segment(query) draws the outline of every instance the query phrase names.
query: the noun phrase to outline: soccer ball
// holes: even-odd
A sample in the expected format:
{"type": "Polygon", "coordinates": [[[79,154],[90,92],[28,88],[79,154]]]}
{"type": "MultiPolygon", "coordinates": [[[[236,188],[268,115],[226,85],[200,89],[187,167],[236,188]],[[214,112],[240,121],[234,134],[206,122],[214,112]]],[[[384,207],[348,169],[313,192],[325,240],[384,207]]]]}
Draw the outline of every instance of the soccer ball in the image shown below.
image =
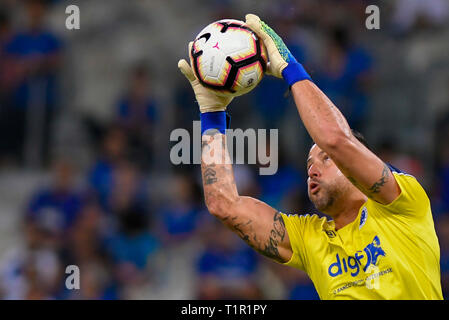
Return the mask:
{"type": "Polygon", "coordinates": [[[267,51],[261,39],[242,21],[230,19],[225,19],[214,22],[207,26],[198,34],[193,43],[190,54],[192,65],[195,72],[196,76],[203,85],[215,91],[218,95],[227,96],[239,96],[247,93],[256,87],[263,77],[267,64],[267,51]]]}

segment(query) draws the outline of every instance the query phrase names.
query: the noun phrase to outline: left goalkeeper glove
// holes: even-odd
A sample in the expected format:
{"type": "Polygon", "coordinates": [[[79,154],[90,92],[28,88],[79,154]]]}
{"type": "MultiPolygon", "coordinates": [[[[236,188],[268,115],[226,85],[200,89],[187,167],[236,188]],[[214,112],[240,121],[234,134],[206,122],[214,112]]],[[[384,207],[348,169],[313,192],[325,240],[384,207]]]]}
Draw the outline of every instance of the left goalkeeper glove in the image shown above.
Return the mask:
{"type": "MultiPolygon", "coordinates": [[[[226,114],[226,108],[233,99],[233,97],[224,97],[216,95],[215,93],[202,85],[196,77],[191,66],[186,60],[182,59],[178,63],[178,67],[182,73],[189,81],[194,91],[196,99],[199,105],[201,124],[201,133],[203,133],[210,129],[217,129],[224,135],[229,119],[226,114]]],[[[190,54],[193,42],[189,42],[189,52],[190,54]]],[[[190,56],[191,64],[192,62],[192,57],[190,56]]]]}
{"type": "Polygon", "coordinates": [[[267,73],[279,78],[283,78],[290,86],[299,81],[306,80],[311,80],[311,78],[300,63],[296,60],[280,37],[275,32],[272,28],[271,28],[257,16],[253,14],[246,14],[246,25],[250,28],[262,39],[267,49],[269,58],[269,62],[267,70],[267,73]]]}
{"type": "MultiPolygon", "coordinates": [[[[186,60],[182,59],[178,61],[178,67],[182,73],[189,81],[194,91],[199,107],[201,113],[212,112],[216,112],[225,111],[229,103],[232,101],[233,97],[224,97],[216,95],[215,93],[202,85],[196,77],[192,68],[186,60]]],[[[193,42],[189,42],[189,52],[190,54],[193,42]]],[[[191,64],[192,62],[192,57],[190,56],[191,64]]]]}

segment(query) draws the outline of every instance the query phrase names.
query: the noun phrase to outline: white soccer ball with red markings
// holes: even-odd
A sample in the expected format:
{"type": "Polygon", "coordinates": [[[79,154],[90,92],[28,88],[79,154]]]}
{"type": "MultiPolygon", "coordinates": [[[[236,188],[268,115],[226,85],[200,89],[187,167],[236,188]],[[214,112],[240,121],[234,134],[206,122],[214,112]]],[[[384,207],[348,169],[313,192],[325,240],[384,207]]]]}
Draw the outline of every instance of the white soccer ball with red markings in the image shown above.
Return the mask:
{"type": "Polygon", "coordinates": [[[260,38],[242,21],[230,19],[225,19],[214,22],[203,29],[194,40],[190,54],[191,62],[196,76],[203,85],[215,91],[217,94],[225,96],[239,96],[249,92],[256,87],[263,77],[267,64],[267,54],[266,49],[260,38]]]}

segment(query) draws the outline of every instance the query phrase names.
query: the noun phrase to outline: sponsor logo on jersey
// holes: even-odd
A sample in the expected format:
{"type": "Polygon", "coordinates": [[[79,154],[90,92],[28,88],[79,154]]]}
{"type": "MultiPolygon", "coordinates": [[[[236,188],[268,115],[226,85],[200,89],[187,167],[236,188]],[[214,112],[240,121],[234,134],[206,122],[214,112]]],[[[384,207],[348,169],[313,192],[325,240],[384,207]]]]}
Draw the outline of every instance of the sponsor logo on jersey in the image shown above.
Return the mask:
{"type": "Polygon", "coordinates": [[[344,273],[350,273],[352,277],[359,275],[360,271],[366,272],[371,265],[377,266],[380,257],[386,255],[385,251],[382,249],[379,237],[376,235],[371,243],[369,244],[362,250],[357,251],[353,256],[346,257],[342,257],[338,254],[336,254],[334,262],[329,265],[328,270],[328,274],[332,277],[336,277],[344,273]]]}
{"type": "Polygon", "coordinates": [[[367,219],[368,213],[367,209],[365,206],[362,210],[360,220],[359,229],[361,229],[365,224],[367,219]]]}

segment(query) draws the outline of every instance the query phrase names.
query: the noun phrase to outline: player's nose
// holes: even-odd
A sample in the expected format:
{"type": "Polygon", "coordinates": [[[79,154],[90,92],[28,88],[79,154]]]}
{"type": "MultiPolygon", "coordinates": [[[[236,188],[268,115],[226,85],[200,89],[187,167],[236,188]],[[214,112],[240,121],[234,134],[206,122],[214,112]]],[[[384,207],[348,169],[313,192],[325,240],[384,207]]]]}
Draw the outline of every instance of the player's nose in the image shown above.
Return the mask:
{"type": "Polygon", "coordinates": [[[321,176],[321,173],[317,165],[315,163],[311,165],[308,170],[308,177],[313,178],[317,178],[321,176]]]}

